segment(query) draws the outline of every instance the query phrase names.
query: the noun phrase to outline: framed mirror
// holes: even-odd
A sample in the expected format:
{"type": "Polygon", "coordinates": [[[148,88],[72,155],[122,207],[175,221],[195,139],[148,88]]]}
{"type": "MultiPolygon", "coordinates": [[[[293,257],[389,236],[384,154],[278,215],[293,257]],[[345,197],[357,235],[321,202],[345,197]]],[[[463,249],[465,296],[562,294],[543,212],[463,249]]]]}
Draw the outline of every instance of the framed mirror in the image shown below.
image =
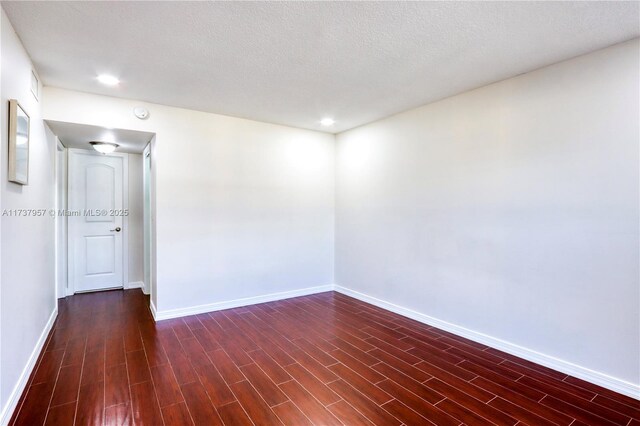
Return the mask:
{"type": "Polygon", "coordinates": [[[8,155],[9,163],[8,167],[9,181],[24,185],[28,185],[29,147],[30,119],[28,115],[16,100],[12,99],[9,103],[9,151],[8,155]]]}

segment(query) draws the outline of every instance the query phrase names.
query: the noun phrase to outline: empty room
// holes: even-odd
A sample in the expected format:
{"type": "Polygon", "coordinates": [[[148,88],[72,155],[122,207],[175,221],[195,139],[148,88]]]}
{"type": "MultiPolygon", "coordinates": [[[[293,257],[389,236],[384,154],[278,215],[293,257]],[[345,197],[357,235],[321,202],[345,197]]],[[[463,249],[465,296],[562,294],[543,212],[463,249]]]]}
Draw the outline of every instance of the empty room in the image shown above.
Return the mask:
{"type": "Polygon", "coordinates": [[[0,426],[9,425],[197,425],[481,425],[640,426],[640,1],[577,2],[535,1],[0,1],[0,426]]]}

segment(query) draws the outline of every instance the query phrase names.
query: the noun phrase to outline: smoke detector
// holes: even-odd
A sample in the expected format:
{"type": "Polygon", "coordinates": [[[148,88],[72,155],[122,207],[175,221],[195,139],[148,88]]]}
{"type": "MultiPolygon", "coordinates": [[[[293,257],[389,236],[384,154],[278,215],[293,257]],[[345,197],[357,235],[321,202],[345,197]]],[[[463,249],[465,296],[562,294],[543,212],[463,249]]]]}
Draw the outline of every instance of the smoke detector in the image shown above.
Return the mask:
{"type": "Polygon", "coordinates": [[[133,111],[135,116],[139,119],[144,120],[148,118],[149,116],[149,112],[146,108],[142,107],[135,107],[133,111]]]}

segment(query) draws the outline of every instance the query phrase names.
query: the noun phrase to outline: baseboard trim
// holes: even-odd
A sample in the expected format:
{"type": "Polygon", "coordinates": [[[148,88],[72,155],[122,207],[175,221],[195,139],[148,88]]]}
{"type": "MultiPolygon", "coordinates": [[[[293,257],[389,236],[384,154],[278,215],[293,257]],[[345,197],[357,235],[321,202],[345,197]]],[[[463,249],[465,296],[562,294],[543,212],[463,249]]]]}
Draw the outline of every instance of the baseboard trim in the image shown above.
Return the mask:
{"type": "Polygon", "coordinates": [[[227,309],[274,301],[325,292],[334,290],[334,285],[325,285],[296,290],[275,293],[214,303],[195,306],[186,308],[182,308],[163,311],[156,311],[155,306],[152,305],[152,312],[156,321],[174,318],[227,309]]]}
{"type": "Polygon", "coordinates": [[[126,289],[130,289],[141,288],[144,293],[146,294],[146,290],[144,282],[140,281],[136,281],[134,282],[129,282],[126,288],[126,289]]]}
{"type": "Polygon", "coordinates": [[[35,365],[46,342],[48,336],[55,322],[58,313],[57,300],[56,301],[56,306],[49,318],[22,372],[8,399],[6,406],[2,410],[0,417],[0,424],[4,425],[8,424],[16,408],[20,398],[28,383],[29,378],[35,367],[35,365]]]}
{"type": "Polygon", "coordinates": [[[560,359],[472,330],[453,324],[365,294],[336,284],[334,290],[338,292],[426,324],[486,345],[524,359],[581,379],[636,399],[640,399],[640,386],[576,364],[560,359]]]}
{"type": "Polygon", "coordinates": [[[149,306],[152,316],[156,322],[157,320],[158,322],[157,314],[157,310],[153,300],[150,300],[150,304],[149,306]]]}

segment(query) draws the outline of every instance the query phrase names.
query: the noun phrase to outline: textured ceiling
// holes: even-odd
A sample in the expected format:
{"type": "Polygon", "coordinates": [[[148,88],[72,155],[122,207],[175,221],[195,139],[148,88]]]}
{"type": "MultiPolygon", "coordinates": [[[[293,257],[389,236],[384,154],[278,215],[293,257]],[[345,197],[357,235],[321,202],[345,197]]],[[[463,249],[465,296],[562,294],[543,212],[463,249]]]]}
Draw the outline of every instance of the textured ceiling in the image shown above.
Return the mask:
{"type": "Polygon", "coordinates": [[[442,98],[639,36],[639,2],[275,2],[3,2],[2,4],[46,85],[119,97],[123,97],[311,129],[338,132],[442,98]],[[112,73],[122,80],[120,87],[102,87],[94,78],[99,73],[112,73]],[[331,129],[323,128],[318,121],[325,116],[335,117],[337,122],[331,129]]]}

